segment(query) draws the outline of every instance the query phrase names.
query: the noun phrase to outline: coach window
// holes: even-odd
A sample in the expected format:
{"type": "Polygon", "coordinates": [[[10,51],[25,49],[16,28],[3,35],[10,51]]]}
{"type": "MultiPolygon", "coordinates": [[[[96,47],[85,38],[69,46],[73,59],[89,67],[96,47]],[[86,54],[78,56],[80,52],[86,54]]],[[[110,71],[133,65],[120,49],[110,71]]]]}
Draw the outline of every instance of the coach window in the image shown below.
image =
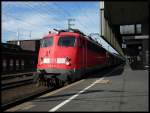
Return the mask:
{"type": "Polygon", "coordinates": [[[53,37],[48,37],[50,38],[41,39],[40,41],[40,45],[41,47],[45,47],[52,46],[53,42],[53,37]]]}
{"type": "Polygon", "coordinates": [[[60,37],[58,43],[59,46],[61,46],[74,47],[75,45],[75,37],[71,37],[67,36],[69,37],[60,37]]]}

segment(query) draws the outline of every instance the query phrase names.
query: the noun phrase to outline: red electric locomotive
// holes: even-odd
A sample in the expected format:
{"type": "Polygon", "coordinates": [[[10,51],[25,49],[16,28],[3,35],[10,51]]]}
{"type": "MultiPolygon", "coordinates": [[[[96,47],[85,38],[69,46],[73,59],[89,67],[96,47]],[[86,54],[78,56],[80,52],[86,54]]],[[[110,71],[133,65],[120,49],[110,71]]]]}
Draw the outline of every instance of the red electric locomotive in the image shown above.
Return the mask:
{"type": "Polygon", "coordinates": [[[55,85],[55,86],[61,83],[70,82],[71,82],[80,78],[87,73],[107,66],[112,65],[112,63],[108,60],[113,57],[102,47],[97,43],[96,42],[85,35],[80,31],[75,29],[71,29],[69,30],[61,30],[56,33],[57,34],[50,33],[42,39],[41,40],[41,44],[39,52],[37,68],[37,72],[36,77],[38,81],[43,81],[48,85],[55,85]]]}

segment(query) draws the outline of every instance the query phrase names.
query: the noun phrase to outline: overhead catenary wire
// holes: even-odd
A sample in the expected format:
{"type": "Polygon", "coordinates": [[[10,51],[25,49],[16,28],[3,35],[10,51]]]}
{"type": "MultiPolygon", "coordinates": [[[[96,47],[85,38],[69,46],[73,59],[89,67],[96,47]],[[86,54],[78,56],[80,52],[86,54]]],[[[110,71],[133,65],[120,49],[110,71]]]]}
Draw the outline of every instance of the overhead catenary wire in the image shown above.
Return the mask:
{"type": "MultiPolygon", "coordinates": [[[[43,10],[44,12],[44,13],[48,15],[50,14],[52,10],[54,11],[54,10],[66,17],[66,18],[69,17],[69,18],[72,17],[72,16],[69,11],[68,11],[56,3],[55,2],[51,3],[57,8],[55,9],[51,9],[53,8],[47,7],[46,8],[48,9],[41,8],[43,9],[39,9],[30,4],[30,2],[24,2],[25,6],[26,7],[30,9],[28,10],[34,11],[37,13],[34,15],[38,15],[40,19],[41,18],[46,19],[44,18],[49,16],[43,15],[42,14],[43,10]],[[60,13],[61,12],[63,13],[60,13]]],[[[21,22],[25,24],[29,24],[28,25],[36,27],[36,29],[42,29],[40,27],[42,26],[37,24],[32,23],[32,20],[31,22],[29,21],[25,21],[21,18],[20,18],[19,14],[18,16],[14,16],[13,14],[4,13],[4,11],[2,14],[12,18],[21,22]]],[[[40,2],[39,1],[37,5],[44,6],[42,7],[49,5],[48,1],[47,3],[46,1],[44,5],[42,1],[42,3],[40,2]]],[[[87,29],[88,29],[88,26],[83,24],[83,23],[78,20],[77,20],[79,24],[80,25],[87,29]]],[[[49,27],[49,25],[42,25],[43,27],[46,26],[44,27],[49,27]]],[[[8,8],[6,4],[5,7],[5,8],[9,9],[9,6],[8,8]]]]}
{"type": "MultiPolygon", "coordinates": [[[[71,17],[70,13],[61,7],[59,6],[55,3],[53,3],[57,8],[58,6],[58,9],[62,12],[62,11],[63,10],[64,15],[65,14],[67,14],[67,18],[69,15],[71,17]],[[62,10],[61,10],[59,9],[62,9],[62,10]]],[[[8,14],[4,14],[6,15],[16,19],[17,20],[22,21],[24,23],[31,24],[29,25],[38,26],[30,22],[25,22],[21,19],[12,15],[8,14]]],[[[41,15],[40,10],[36,8],[36,11],[40,17],[47,17],[43,15],[41,15]]],[[[26,2],[24,3],[28,6],[26,7],[29,7],[34,10],[33,6],[30,4],[28,3],[30,2],[26,2]]],[[[83,26],[87,28],[85,25],[83,25],[79,20],[79,23],[83,26]]],[[[44,12],[46,12],[48,15],[49,11],[48,13],[45,9],[44,12]]],[[[41,5],[43,4],[39,3],[37,3],[41,5]]],[[[48,6],[48,8],[49,8],[49,7],[48,6]]]]}
{"type": "MultiPolygon", "coordinates": [[[[62,10],[64,11],[62,12],[66,12],[63,14],[67,14],[68,17],[69,15],[70,19],[72,17],[69,12],[60,6],[58,4],[54,3],[55,6],[62,10]]],[[[86,28],[88,29],[88,27],[87,27],[79,21],[77,20],[80,24],[81,25],[86,28]]]]}
{"type": "MultiPolygon", "coordinates": [[[[7,18],[9,17],[14,19],[17,20],[19,22],[19,24],[21,24],[22,25],[22,23],[30,26],[34,26],[36,29],[41,29],[41,25],[33,24],[32,22],[25,21],[23,19],[20,18],[18,18],[18,16],[15,16],[11,14],[8,14],[4,12],[4,10],[2,14],[5,15],[5,17],[7,17],[7,18]],[[21,23],[20,23],[21,22],[21,23]]],[[[17,31],[15,32],[15,31],[11,31],[11,30],[4,30],[8,32],[17,33],[17,31]]],[[[7,7],[8,10],[11,10],[11,8],[10,7],[7,7]]],[[[39,32],[38,33],[37,32],[34,32],[34,34],[38,34],[39,32]]],[[[31,31],[31,30],[28,30],[26,29],[26,31],[31,31]]],[[[21,34],[21,36],[25,36],[25,35],[21,34]]],[[[25,29],[23,28],[23,31],[25,31],[25,29]]],[[[48,28],[48,25],[45,26],[48,28]]],[[[6,8],[6,5],[5,5],[6,8]]],[[[30,36],[32,36],[30,35],[30,36]]],[[[33,10],[33,9],[32,10],[33,10]]],[[[3,19],[4,20],[4,19],[3,19]]],[[[24,25],[23,25],[24,26],[24,25]]],[[[17,28],[18,29],[18,28],[17,28]]],[[[27,36],[27,35],[26,35],[27,36]]]]}
{"type": "MultiPolygon", "coordinates": [[[[65,14],[65,17],[71,17],[70,13],[67,11],[67,15],[66,15],[66,10],[56,4],[56,3],[53,3],[59,9],[59,12],[61,11],[63,13],[63,16],[65,14]],[[60,10],[61,8],[62,10],[60,10]],[[63,11],[62,10],[63,10],[63,11]]],[[[39,10],[39,9],[36,9],[36,10],[41,12],[42,11],[46,12],[48,15],[50,12],[48,12],[48,10],[52,10],[52,9],[50,9],[49,7],[47,7],[48,10],[44,9],[44,10],[42,9],[42,10],[41,9],[39,10]]],[[[25,3],[28,5],[28,7],[35,9],[35,7],[32,6],[30,4],[25,3]]],[[[87,27],[85,26],[83,24],[79,22],[82,26],[87,27]]],[[[43,15],[41,17],[47,17],[43,15]]],[[[39,3],[42,6],[43,4],[39,3]]],[[[54,9],[53,9],[54,10],[54,9]]],[[[57,11],[58,11],[58,10],[57,11]]]]}
{"type": "MultiPolygon", "coordinates": [[[[40,25],[34,24],[31,22],[26,22],[22,19],[15,16],[14,15],[3,12],[2,14],[10,17],[22,22],[27,24],[30,25],[37,27],[42,26],[40,25]]],[[[28,2],[23,2],[26,4],[28,2]]],[[[49,26],[47,25],[42,25],[45,26],[49,26]]],[[[9,8],[8,6],[7,8],[9,8]]],[[[34,10],[34,9],[33,8],[33,10],[34,10]]],[[[37,12],[37,11],[36,10],[36,12],[37,12]]],[[[40,14],[40,13],[39,12],[39,14],[40,14]]],[[[19,16],[19,15],[18,14],[18,16],[19,16]]],[[[40,29],[40,28],[39,27],[39,29],[40,29]]]]}
{"type": "Polygon", "coordinates": [[[10,17],[22,22],[27,24],[30,25],[37,27],[40,26],[35,24],[34,24],[30,22],[26,22],[19,18],[9,14],[3,13],[2,14],[10,17]]]}
{"type": "MultiPolygon", "coordinates": [[[[31,5],[32,4],[26,3],[27,7],[31,8],[32,10],[36,10],[36,11],[41,18],[45,19],[45,17],[48,17],[49,16],[51,12],[49,11],[53,11],[55,10],[51,8],[50,10],[48,6],[47,8],[43,10],[43,8],[41,9],[36,8],[31,5]],[[42,13],[45,14],[47,14],[47,16],[46,15],[42,15],[42,13]],[[46,10],[47,9],[49,10],[46,10]]],[[[44,7],[43,4],[39,3],[39,5],[44,7]]],[[[55,20],[57,20],[56,17],[55,20]]]]}
{"type": "MultiPolygon", "coordinates": [[[[49,18],[53,20],[52,21],[56,22],[55,23],[54,25],[53,22],[49,21],[51,22],[47,22],[48,24],[47,23],[47,28],[49,28],[49,26],[55,26],[60,25],[60,19],[59,19],[55,17],[50,18],[49,15],[50,15],[52,11],[57,11],[57,13],[60,13],[60,9],[59,11],[55,9],[53,9],[47,6],[45,9],[43,8],[40,9],[40,10],[37,8],[32,6],[31,4],[27,3],[26,2],[27,7],[28,7],[33,10],[37,10],[35,11],[39,14],[40,18],[44,18],[42,19],[44,20],[49,18]],[[44,15],[40,15],[43,13],[44,11],[44,15]]],[[[50,4],[47,4],[47,3],[43,4],[39,3],[38,3],[40,6],[41,7],[43,6],[44,7],[45,5],[46,4],[48,5],[50,4]]]]}
{"type": "MultiPolygon", "coordinates": [[[[94,22],[93,17],[92,19],[90,15],[89,17],[86,11],[84,13],[85,17],[90,18],[88,19],[92,20],[92,22],[96,25],[97,25],[95,21],[94,22]]],[[[79,6],[81,5],[77,5],[80,10],[83,11],[83,9],[79,6]]]]}

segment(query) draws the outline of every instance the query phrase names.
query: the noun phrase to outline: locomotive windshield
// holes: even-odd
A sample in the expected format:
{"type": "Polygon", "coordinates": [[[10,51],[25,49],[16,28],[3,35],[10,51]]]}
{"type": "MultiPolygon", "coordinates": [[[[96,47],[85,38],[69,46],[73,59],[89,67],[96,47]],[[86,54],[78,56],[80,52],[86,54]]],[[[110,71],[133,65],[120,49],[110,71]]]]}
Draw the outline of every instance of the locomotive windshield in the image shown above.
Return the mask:
{"type": "Polygon", "coordinates": [[[60,37],[58,43],[59,46],[65,46],[74,47],[75,45],[75,37],[65,36],[67,37],[60,37]]]}
{"type": "Polygon", "coordinates": [[[41,47],[45,47],[52,46],[53,42],[53,37],[48,37],[50,38],[47,38],[40,40],[40,45],[41,47]]]}

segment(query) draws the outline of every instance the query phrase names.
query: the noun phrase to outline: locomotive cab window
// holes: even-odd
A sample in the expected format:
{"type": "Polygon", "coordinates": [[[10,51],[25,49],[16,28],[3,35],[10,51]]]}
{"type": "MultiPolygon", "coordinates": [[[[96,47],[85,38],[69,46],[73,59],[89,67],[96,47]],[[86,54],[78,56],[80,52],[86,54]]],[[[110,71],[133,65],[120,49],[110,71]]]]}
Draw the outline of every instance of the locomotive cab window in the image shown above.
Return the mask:
{"type": "Polygon", "coordinates": [[[65,37],[60,37],[58,43],[59,46],[61,46],[74,47],[75,45],[75,37],[71,37],[67,36],[65,37]]]}
{"type": "Polygon", "coordinates": [[[41,47],[45,47],[52,46],[53,42],[53,37],[48,37],[50,38],[47,38],[40,40],[40,45],[41,47]]]}

